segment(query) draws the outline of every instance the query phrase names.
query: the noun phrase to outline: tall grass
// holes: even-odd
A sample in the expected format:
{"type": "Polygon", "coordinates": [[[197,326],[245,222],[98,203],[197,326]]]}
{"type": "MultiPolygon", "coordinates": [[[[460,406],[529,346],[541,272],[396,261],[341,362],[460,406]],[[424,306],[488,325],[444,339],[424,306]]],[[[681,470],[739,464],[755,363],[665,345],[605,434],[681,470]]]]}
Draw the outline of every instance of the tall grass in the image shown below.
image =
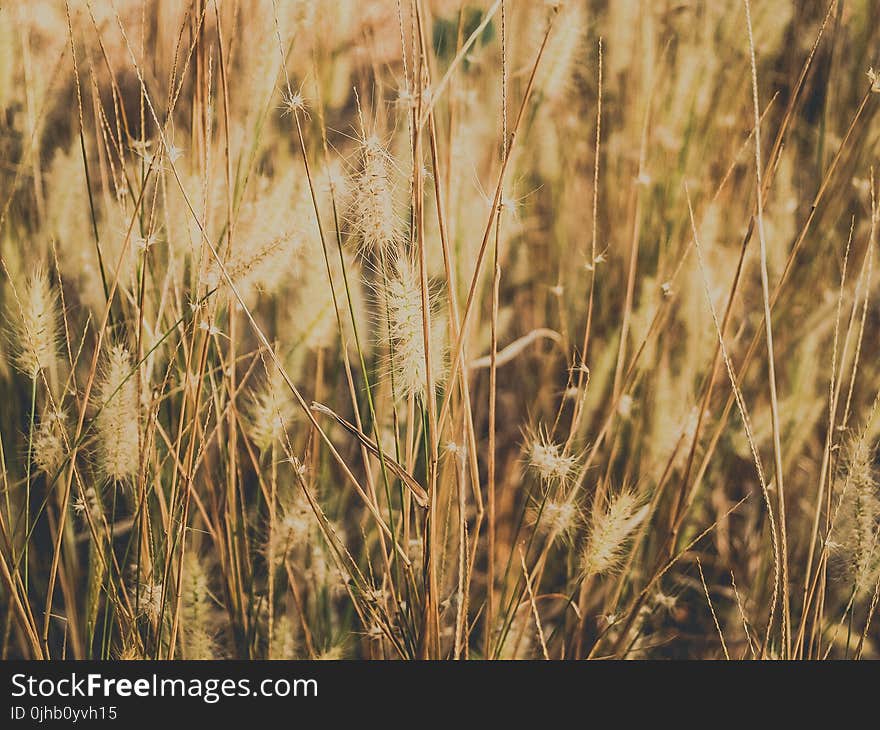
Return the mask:
{"type": "Polygon", "coordinates": [[[880,598],[880,495],[876,452],[880,431],[874,262],[879,216],[876,182],[879,32],[876,0],[525,3],[511,0],[291,0],[21,1],[0,7],[0,617],[0,654],[5,658],[544,658],[861,658],[880,652],[874,615],[880,598]]]}

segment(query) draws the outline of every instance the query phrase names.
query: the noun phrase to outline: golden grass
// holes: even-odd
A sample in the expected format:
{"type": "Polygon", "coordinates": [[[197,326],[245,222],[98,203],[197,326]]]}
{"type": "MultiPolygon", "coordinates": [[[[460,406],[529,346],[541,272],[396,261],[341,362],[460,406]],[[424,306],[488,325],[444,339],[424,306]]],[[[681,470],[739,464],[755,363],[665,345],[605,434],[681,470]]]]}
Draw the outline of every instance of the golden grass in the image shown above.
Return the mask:
{"type": "Polygon", "coordinates": [[[0,609],[3,658],[873,658],[880,650],[874,616],[880,597],[880,502],[876,450],[880,433],[874,259],[879,219],[875,179],[880,34],[872,0],[525,3],[508,0],[201,0],[19,1],[0,8],[0,609]]]}

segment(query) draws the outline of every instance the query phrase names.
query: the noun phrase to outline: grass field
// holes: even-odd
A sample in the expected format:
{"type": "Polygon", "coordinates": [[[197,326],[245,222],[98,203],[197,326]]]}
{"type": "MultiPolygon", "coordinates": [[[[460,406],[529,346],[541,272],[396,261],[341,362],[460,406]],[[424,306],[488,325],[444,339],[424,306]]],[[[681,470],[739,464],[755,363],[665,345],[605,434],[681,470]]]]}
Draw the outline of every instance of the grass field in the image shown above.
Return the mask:
{"type": "Polygon", "coordinates": [[[879,0],[335,0],[13,0],[0,6],[0,647],[3,658],[805,659],[878,657],[880,588],[880,366],[877,241],[880,66],[879,0]]]}

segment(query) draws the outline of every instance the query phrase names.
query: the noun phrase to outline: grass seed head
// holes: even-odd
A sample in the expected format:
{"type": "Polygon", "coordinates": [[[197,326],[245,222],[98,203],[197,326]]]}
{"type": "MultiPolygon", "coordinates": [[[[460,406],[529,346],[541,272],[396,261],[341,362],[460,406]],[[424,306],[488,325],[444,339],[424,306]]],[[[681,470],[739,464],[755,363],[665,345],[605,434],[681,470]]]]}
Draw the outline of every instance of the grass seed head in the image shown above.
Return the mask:
{"type": "Polygon", "coordinates": [[[635,493],[629,490],[625,490],[610,498],[608,505],[603,509],[594,509],[591,517],[588,536],[581,556],[581,569],[585,576],[602,575],[612,572],[617,568],[624,557],[626,545],[631,534],[647,515],[647,506],[643,506],[635,493]]]}
{"type": "Polygon", "coordinates": [[[18,370],[32,379],[36,378],[39,371],[52,369],[57,364],[60,321],[57,296],[51,285],[48,275],[43,268],[36,268],[28,279],[18,302],[11,305],[14,311],[11,336],[14,354],[13,363],[18,370]]]}
{"type": "Polygon", "coordinates": [[[96,417],[97,461],[98,470],[106,479],[124,482],[135,476],[139,467],[139,415],[136,380],[127,348],[120,343],[110,347],[100,382],[97,389],[99,411],[96,417]]]}

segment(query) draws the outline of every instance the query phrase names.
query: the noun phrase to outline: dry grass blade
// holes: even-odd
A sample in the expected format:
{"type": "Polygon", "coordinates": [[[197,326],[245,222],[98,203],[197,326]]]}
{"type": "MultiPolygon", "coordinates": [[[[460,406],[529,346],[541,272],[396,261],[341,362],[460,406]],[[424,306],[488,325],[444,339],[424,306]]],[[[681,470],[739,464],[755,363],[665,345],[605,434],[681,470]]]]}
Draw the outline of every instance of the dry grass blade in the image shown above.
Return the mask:
{"type": "MultiPolygon", "coordinates": [[[[375,442],[368,437],[359,429],[348,421],[341,417],[328,407],[314,401],[311,405],[311,409],[318,413],[328,416],[341,426],[350,434],[356,438],[370,453],[379,458],[380,452],[375,442]]],[[[424,489],[404,467],[388,456],[385,456],[387,466],[410,490],[418,505],[423,508],[428,508],[429,504],[428,494],[424,489]]]]}

